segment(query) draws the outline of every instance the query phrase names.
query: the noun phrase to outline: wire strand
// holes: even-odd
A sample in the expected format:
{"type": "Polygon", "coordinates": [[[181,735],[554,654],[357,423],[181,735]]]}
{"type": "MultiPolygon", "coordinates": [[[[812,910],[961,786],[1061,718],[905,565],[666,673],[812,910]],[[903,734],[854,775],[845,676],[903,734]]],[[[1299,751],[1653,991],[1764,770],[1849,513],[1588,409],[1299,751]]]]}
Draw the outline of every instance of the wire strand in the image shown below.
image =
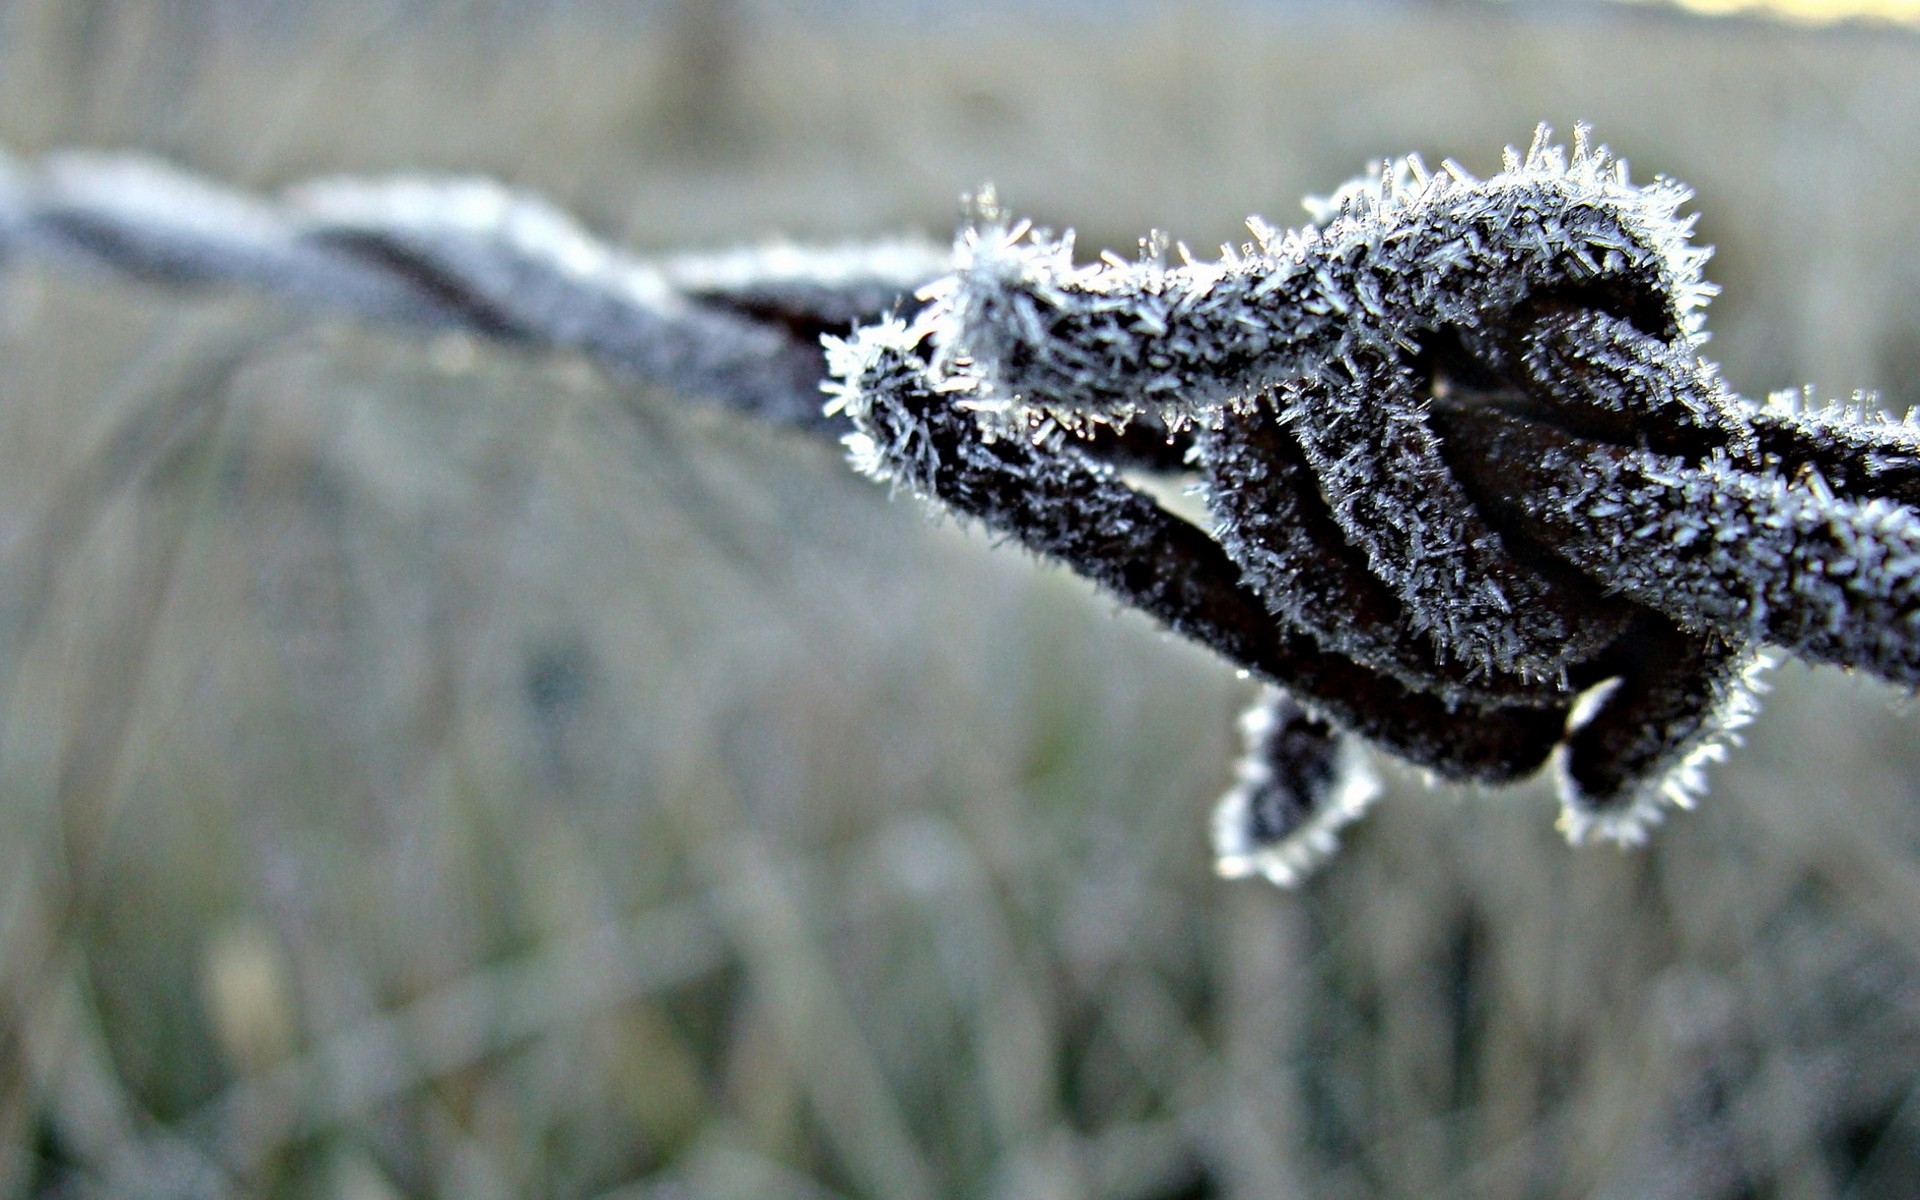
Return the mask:
{"type": "Polygon", "coordinates": [[[149,157],[66,151],[31,165],[0,156],[0,263],[31,257],[90,268],[170,289],[240,287],[267,293],[304,309],[431,331],[456,331],[534,349],[579,352],[614,372],[777,423],[822,426],[820,384],[826,373],[818,339],[912,304],[914,290],[952,269],[946,248],[910,238],[817,249],[777,243],[717,254],[646,261],[606,244],[544,200],[481,179],[322,179],[268,198],[228,189],[149,157]]]}

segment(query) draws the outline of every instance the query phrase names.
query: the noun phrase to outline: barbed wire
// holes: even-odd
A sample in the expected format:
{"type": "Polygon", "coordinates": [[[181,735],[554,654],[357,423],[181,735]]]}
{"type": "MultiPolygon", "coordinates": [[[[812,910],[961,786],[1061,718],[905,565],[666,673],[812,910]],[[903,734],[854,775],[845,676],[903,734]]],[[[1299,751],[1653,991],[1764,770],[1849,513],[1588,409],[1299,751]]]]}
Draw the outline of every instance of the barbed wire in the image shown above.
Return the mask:
{"type": "Polygon", "coordinates": [[[1431,172],[1416,157],[1382,165],[1315,206],[1313,223],[1286,232],[1252,219],[1253,241],[1212,261],[1076,261],[1071,241],[1034,232],[987,202],[960,238],[955,274],[924,290],[932,303],[914,319],[870,325],[832,351],[837,402],[857,423],[856,462],[1061,562],[1271,684],[1246,723],[1247,758],[1213,825],[1221,871],[1292,883],[1325,854],[1372,790],[1339,745],[1349,733],[1443,778],[1504,784],[1553,763],[1569,838],[1638,842],[1670,806],[1688,806],[1705,789],[1703,772],[1755,710],[1753,676],[1771,648],[1920,687],[1920,428],[1838,406],[1812,411],[1784,396],[1759,406],[1733,394],[1702,355],[1705,251],[1691,244],[1686,189],[1664,178],[1642,186],[1578,128],[1569,153],[1544,130],[1484,181],[1449,162],[1431,172]],[[1081,433],[1145,418],[1183,434],[1212,520],[1203,536],[1085,451],[1081,433]]]}
{"type": "Polygon", "coordinates": [[[821,426],[822,334],[846,331],[911,301],[914,290],[951,269],[948,248],[908,237],[820,249],[781,243],[648,262],[612,247],[539,198],[481,179],[319,180],[268,198],[230,189],[148,157],[66,151],[31,166],[0,155],[0,263],[32,256],[171,288],[243,287],[276,296],[303,308],[428,331],[455,331],[533,349],[577,352],[621,374],[782,424],[821,426]]]}
{"type": "Polygon", "coordinates": [[[0,261],[35,256],[176,288],[245,286],[314,310],[588,356],[611,370],[772,422],[845,434],[856,466],[1060,563],[1270,684],[1247,721],[1248,757],[1213,826],[1222,870],[1292,882],[1324,854],[1373,789],[1343,740],[1350,733],[1442,777],[1504,784],[1555,764],[1569,836],[1637,841],[1664,810],[1702,792],[1701,770],[1753,711],[1751,678],[1766,646],[1920,687],[1920,426],[1782,397],[1758,406],[1730,392],[1700,353],[1706,285],[1679,184],[1638,185],[1579,129],[1569,156],[1545,132],[1488,181],[1403,159],[1341,189],[1298,231],[1251,221],[1254,241],[1212,263],[1119,260],[1076,264],[1071,245],[1009,220],[986,195],[954,248],[907,239],[815,250],[784,244],[647,261],[608,246],[545,201],[478,179],[319,180],[264,200],[145,159],[69,152],[30,167],[0,161],[0,261]],[[1132,484],[1122,465],[1192,472],[1207,496],[1213,528],[1193,526],[1132,484]]]}

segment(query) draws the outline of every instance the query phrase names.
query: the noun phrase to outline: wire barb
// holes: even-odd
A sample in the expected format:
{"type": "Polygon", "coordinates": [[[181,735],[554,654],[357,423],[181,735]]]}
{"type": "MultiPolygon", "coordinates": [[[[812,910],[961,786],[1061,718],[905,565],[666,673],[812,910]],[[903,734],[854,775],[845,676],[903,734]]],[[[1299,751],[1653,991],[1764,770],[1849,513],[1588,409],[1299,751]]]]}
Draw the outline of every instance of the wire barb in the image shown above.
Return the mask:
{"type": "Polygon", "coordinates": [[[1071,239],[1032,232],[996,211],[959,236],[955,274],[925,290],[931,306],[915,321],[864,330],[834,352],[836,404],[856,420],[854,461],[1065,564],[1272,684],[1250,717],[1248,757],[1214,824],[1222,871],[1293,883],[1361,807],[1330,740],[1350,732],[1443,777],[1499,783],[1555,762],[1568,837],[1637,843],[1669,807],[1688,807],[1704,788],[1703,770],[1751,714],[1764,645],[1913,686],[1920,681],[1920,447],[1912,425],[1757,407],[1730,393],[1701,354],[1705,251],[1690,245],[1685,189],[1665,180],[1641,188],[1580,130],[1569,154],[1544,131],[1492,179],[1386,163],[1316,207],[1314,224],[1284,232],[1254,218],[1254,241],[1214,263],[1072,259],[1071,239]],[[1186,440],[1210,506],[1218,555],[1207,597],[1166,595],[1167,581],[1190,578],[1197,535],[1109,472],[1097,502],[1061,485],[1062,472],[1091,479],[1104,431],[1143,420],[1186,440]]]}

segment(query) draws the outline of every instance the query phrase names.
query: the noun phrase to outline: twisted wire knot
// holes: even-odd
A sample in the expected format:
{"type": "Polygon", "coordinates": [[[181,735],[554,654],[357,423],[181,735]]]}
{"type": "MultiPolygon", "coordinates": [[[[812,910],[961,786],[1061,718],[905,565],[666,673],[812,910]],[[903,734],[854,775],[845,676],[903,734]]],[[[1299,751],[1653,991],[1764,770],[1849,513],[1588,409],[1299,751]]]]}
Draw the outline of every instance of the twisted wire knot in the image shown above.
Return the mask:
{"type": "Polygon", "coordinates": [[[1703,788],[1701,769],[1749,717],[1762,647],[1861,669],[1909,687],[1920,681],[1920,429],[1837,409],[1813,413],[1737,398],[1700,354],[1706,285],[1679,184],[1633,185],[1623,165],[1577,132],[1570,155],[1542,133],[1489,180],[1409,159],[1382,167],[1317,207],[1314,223],[1285,233],[1251,220],[1254,241],[1213,261],[1074,263],[1071,244],[985,209],[958,240],[956,273],[922,291],[931,304],[915,320],[870,327],[832,352],[837,404],[856,420],[855,461],[1062,561],[1273,684],[1247,723],[1248,756],[1214,823],[1223,872],[1297,880],[1372,792],[1334,742],[1349,731],[1444,777],[1505,783],[1555,760],[1568,836],[1637,842],[1666,805],[1687,805],[1703,788]],[[1198,475],[1214,522],[1210,541],[1133,490],[1114,464],[1115,434],[1138,422],[1169,440],[1198,475]]]}

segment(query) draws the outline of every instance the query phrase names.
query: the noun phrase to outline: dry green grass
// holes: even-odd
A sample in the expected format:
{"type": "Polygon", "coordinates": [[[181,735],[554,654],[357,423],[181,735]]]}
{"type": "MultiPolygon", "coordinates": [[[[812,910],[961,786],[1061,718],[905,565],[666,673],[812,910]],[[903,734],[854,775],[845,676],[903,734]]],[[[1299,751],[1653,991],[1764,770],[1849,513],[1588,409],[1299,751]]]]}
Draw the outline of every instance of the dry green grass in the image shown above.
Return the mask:
{"type": "MultiPolygon", "coordinates": [[[[1914,713],[1868,685],[1793,668],[1708,801],[1636,855],[1564,847],[1545,791],[1435,793],[1404,776],[1330,869],[1297,896],[1211,879],[1203,835],[1245,684],[1079,585],[850,477],[835,450],[602,381],[575,365],[311,324],[236,296],[190,301],[23,268],[0,291],[0,673],[0,1191],[53,1196],[1154,1197],[1911,1197],[1920,1185],[1920,755],[1914,713]]],[[[814,238],[946,227],[958,192],[989,177],[1016,207],[1123,248],[1152,224],[1204,246],[1256,208],[1282,221],[1374,154],[1415,148],[1483,168],[1539,119],[1589,119],[1637,164],[1695,182],[1720,283],[1716,350],[1746,392],[1804,381],[1920,402],[1920,42],[1910,35],[1455,6],[1348,25],[1253,20],[1222,5],[1145,18],[877,27],[756,17],[400,18],[371,3],[301,20],[197,23],[217,6],[20,0],[0,10],[0,137],[23,154],[62,144],[143,145],[241,183],[421,167],[498,174],[546,192],[643,248],[725,245],[775,229],[814,238]]]]}

